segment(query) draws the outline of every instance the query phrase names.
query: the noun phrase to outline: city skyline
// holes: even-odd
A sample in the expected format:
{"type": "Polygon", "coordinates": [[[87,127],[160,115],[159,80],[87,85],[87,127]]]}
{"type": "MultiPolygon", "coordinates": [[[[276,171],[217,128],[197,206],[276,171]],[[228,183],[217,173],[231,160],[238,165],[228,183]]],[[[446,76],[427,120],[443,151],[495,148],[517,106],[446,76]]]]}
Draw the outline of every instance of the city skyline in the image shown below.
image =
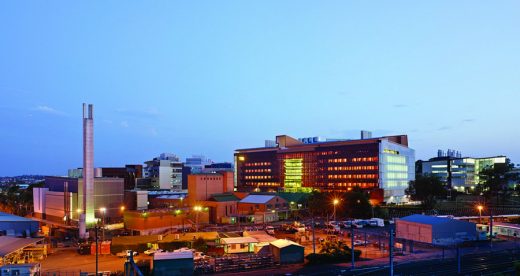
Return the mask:
{"type": "Polygon", "coordinates": [[[358,139],[360,130],[372,130],[375,136],[407,134],[417,160],[436,156],[437,149],[457,149],[467,156],[479,157],[505,155],[515,163],[520,161],[520,150],[514,143],[520,135],[513,112],[518,101],[520,57],[515,53],[520,44],[516,34],[520,21],[515,12],[519,7],[518,2],[485,3],[440,1],[435,3],[417,3],[413,6],[400,2],[376,6],[363,3],[330,2],[326,5],[300,1],[279,3],[269,0],[257,6],[252,3],[163,3],[157,7],[119,2],[99,4],[55,3],[0,3],[0,32],[7,43],[0,43],[0,90],[3,100],[0,104],[0,176],[31,174],[65,175],[69,168],[80,167],[82,162],[80,106],[84,101],[96,105],[95,167],[105,167],[144,162],[163,152],[171,152],[184,158],[196,154],[202,154],[216,161],[232,161],[235,149],[262,146],[264,141],[285,134],[301,137],[317,136],[358,139]]]}

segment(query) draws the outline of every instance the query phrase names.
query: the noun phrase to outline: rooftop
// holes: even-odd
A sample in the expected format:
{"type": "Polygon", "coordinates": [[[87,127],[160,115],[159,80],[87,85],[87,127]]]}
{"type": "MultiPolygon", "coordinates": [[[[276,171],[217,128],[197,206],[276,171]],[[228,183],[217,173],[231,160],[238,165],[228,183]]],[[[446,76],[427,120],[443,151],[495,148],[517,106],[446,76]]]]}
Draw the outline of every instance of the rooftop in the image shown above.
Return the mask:
{"type": "Polygon", "coordinates": [[[1,212],[0,213],[0,222],[33,222],[34,220],[22,217],[7,213],[1,212]]]}
{"type": "Polygon", "coordinates": [[[244,237],[250,237],[254,238],[259,242],[268,242],[266,243],[272,242],[277,240],[278,239],[268,234],[264,231],[244,231],[243,233],[244,237]]]}
{"type": "Polygon", "coordinates": [[[258,243],[258,240],[252,237],[233,237],[231,238],[222,238],[221,241],[222,244],[236,244],[253,243],[258,243]]]}
{"type": "Polygon", "coordinates": [[[181,259],[193,259],[193,252],[191,251],[185,250],[187,251],[167,252],[158,252],[154,254],[154,260],[162,260],[181,259]]]}
{"type": "Polygon", "coordinates": [[[240,203],[247,203],[260,204],[264,204],[266,203],[275,197],[274,195],[249,195],[247,196],[241,200],[240,199],[240,203]]]}
{"type": "Polygon", "coordinates": [[[241,149],[234,150],[239,153],[249,152],[272,151],[278,151],[282,152],[293,151],[311,151],[317,148],[323,147],[348,145],[367,144],[378,143],[382,140],[386,140],[404,146],[408,148],[407,135],[402,135],[386,136],[363,139],[348,140],[330,141],[319,142],[310,144],[306,144],[291,137],[286,135],[277,136],[277,142],[279,137],[284,138],[279,141],[284,142],[276,147],[261,147],[241,149]],[[290,142],[285,144],[285,140],[290,140],[290,142]]]}
{"type": "Polygon", "coordinates": [[[289,246],[296,246],[303,247],[303,246],[295,242],[289,240],[283,239],[279,239],[277,240],[269,243],[272,245],[278,248],[283,248],[289,246]]]}
{"type": "Polygon", "coordinates": [[[197,239],[200,238],[204,239],[206,241],[214,241],[218,239],[219,239],[219,233],[217,232],[189,232],[185,233],[175,233],[166,235],[161,241],[158,242],[162,243],[165,243],[179,241],[192,241],[197,239]]]}
{"type": "Polygon", "coordinates": [[[37,243],[43,240],[43,238],[19,238],[4,236],[0,236],[0,257],[3,257],[7,255],[16,251],[37,243]]]}
{"type": "Polygon", "coordinates": [[[433,225],[442,224],[455,221],[458,222],[460,221],[458,220],[442,217],[430,216],[418,214],[408,216],[404,217],[403,216],[400,220],[425,224],[433,225]]]}
{"type": "Polygon", "coordinates": [[[213,194],[210,199],[211,200],[219,202],[237,201],[241,200],[233,194],[231,193],[223,193],[221,194],[213,194]]]}

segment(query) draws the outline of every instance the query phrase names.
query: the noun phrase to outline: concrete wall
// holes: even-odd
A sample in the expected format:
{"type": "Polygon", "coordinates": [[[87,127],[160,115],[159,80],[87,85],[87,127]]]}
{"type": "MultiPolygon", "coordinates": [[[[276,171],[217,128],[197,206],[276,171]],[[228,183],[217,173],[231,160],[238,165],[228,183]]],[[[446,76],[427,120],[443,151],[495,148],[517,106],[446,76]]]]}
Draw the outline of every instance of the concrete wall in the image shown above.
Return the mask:
{"type": "Polygon", "coordinates": [[[193,275],[194,269],[194,264],[193,259],[173,259],[169,260],[153,260],[153,276],[174,276],[178,275],[181,276],[193,275]]]}
{"type": "Polygon", "coordinates": [[[453,219],[443,224],[438,224],[433,226],[433,244],[441,244],[445,245],[457,243],[470,240],[477,240],[477,235],[476,224],[471,222],[456,220],[453,219]]]}
{"type": "Polygon", "coordinates": [[[276,247],[271,245],[271,250],[273,254],[274,258],[274,259],[277,263],[284,264],[288,264],[303,263],[304,261],[304,247],[296,246],[297,245],[292,245],[281,248],[276,247]]]}
{"type": "Polygon", "coordinates": [[[396,237],[410,240],[428,243],[432,243],[432,229],[431,225],[422,224],[414,222],[410,222],[402,220],[396,220],[396,237]]]}
{"type": "Polygon", "coordinates": [[[200,201],[205,201],[209,199],[212,194],[216,194],[228,192],[233,192],[233,173],[229,172],[224,172],[224,174],[196,174],[188,175],[188,200],[189,204],[193,205],[193,203],[200,201]]]}
{"type": "Polygon", "coordinates": [[[4,232],[8,236],[29,237],[38,232],[39,226],[39,222],[37,221],[31,221],[27,220],[29,221],[0,221],[0,231],[4,232]]]}

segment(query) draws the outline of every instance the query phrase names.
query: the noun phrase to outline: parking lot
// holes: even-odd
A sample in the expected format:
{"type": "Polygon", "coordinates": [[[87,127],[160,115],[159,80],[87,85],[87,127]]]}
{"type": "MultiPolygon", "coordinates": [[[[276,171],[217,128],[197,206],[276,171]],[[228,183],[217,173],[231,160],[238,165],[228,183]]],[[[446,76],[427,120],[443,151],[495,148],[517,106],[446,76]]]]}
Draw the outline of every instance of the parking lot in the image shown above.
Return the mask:
{"type": "MultiPolygon", "coordinates": [[[[77,253],[75,248],[61,248],[57,249],[53,249],[53,253],[48,255],[46,259],[41,262],[42,273],[55,272],[66,273],[77,273],[74,275],[79,275],[79,272],[94,272],[95,268],[95,255],[81,255],[77,253]]],[[[98,259],[98,271],[108,271],[112,272],[123,271],[124,269],[125,258],[120,258],[113,255],[100,255],[98,259]]],[[[141,254],[135,257],[135,261],[142,260],[151,260],[151,257],[141,254]]]]}

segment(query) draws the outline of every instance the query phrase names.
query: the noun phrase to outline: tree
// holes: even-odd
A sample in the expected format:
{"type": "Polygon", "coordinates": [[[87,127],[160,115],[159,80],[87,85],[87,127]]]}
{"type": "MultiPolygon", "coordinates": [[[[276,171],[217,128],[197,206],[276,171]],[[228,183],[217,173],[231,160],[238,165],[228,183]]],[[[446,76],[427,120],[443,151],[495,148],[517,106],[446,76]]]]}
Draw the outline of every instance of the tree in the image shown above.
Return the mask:
{"type": "Polygon", "coordinates": [[[200,237],[194,241],[193,244],[193,249],[198,250],[196,251],[207,253],[208,246],[204,239],[201,237],[200,237]]]}
{"type": "Polygon", "coordinates": [[[326,215],[329,208],[330,202],[328,202],[328,197],[329,197],[327,193],[323,193],[315,190],[310,195],[308,199],[308,209],[311,215],[316,216],[324,216],[326,215]]]}
{"type": "Polygon", "coordinates": [[[369,201],[369,195],[362,190],[358,187],[355,187],[354,189],[348,192],[343,195],[343,202],[341,205],[340,211],[346,216],[352,218],[370,218],[372,214],[372,207],[369,201]]]}
{"type": "Polygon", "coordinates": [[[420,175],[416,177],[415,181],[410,181],[409,187],[406,191],[407,194],[410,195],[411,199],[417,201],[421,201],[423,205],[426,209],[432,209],[435,205],[437,199],[446,197],[447,191],[445,187],[438,177],[430,174],[425,175],[420,175]]]}
{"type": "Polygon", "coordinates": [[[512,192],[513,189],[509,189],[509,184],[514,181],[518,179],[518,175],[508,173],[514,168],[514,164],[510,162],[510,159],[506,159],[506,163],[498,163],[487,167],[480,171],[479,176],[478,190],[488,199],[499,194],[504,196],[508,194],[508,192],[512,192]]]}
{"type": "MultiPolygon", "coordinates": [[[[327,241],[323,243],[319,254],[310,253],[306,258],[309,260],[309,264],[335,263],[343,262],[347,262],[351,260],[351,249],[346,242],[339,240],[341,241],[327,241]]],[[[358,260],[361,254],[361,250],[354,250],[354,254],[355,260],[358,260]]]]}

